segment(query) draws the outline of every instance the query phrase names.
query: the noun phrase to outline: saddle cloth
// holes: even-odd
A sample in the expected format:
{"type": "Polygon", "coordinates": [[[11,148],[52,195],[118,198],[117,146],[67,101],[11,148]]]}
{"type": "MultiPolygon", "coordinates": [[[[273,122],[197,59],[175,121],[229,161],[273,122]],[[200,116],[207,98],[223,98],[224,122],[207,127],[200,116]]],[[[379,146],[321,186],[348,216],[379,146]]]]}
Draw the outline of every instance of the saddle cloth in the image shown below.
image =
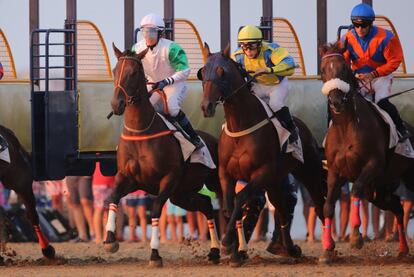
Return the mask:
{"type": "Polygon", "coordinates": [[[212,169],[216,169],[216,166],[207,147],[203,141],[204,145],[203,147],[195,151],[195,146],[191,142],[187,140],[181,132],[177,131],[176,127],[165,118],[165,117],[158,113],[158,114],[163,120],[169,129],[176,131],[174,134],[175,138],[179,141],[184,159],[186,162],[190,157],[190,163],[200,163],[212,169]]]}
{"type": "Polygon", "coordinates": [[[1,153],[0,151],[0,160],[2,160],[8,163],[10,163],[10,157],[9,148],[4,149],[1,153]]]}
{"type": "MultiPolygon", "coordinates": [[[[303,153],[302,148],[302,144],[300,138],[295,142],[291,143],[288,142],[288,139],[290,135],[290,132],[282,126],[276,117],[270,118],[273,116],[273,113],[269,107],[267,103],[260,99],[257,95],[253,94],[260,102],[264,108],[268,116],[276,129],[279,139],[280,145],[280,149],[283,150],[283,144],[288,143],[286,149],[285,153],[292,153],[292,156],[296,159],[302,163],[304,163],[303,153]]],[[[222,129],[224,129],[226,124],[227,123],[224,123],[222,129]]]]}
{"type": "Polygon", "coordinates": [[[399,142],[399,139],[395,125],[388,113],[383,110],[377,105],[374,103],[370,101],[368,101],[377,111],[381,116],[382,118],[389,127],[389,131],[390,133],[389,135],[390,139],[389,144],[389,148],[391,148],[395,147],[394,153],[410,158],[414,158],[414,150],[409,139],[404,140],[403,142],[399,142]]]}

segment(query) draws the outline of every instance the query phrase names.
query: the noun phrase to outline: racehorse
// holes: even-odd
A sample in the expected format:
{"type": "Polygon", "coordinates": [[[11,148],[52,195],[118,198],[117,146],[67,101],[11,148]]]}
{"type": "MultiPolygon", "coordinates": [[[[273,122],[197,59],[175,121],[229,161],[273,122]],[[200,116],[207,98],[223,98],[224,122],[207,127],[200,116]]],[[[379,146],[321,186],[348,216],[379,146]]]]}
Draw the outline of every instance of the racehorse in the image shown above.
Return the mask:
{"type": "MultiPolygon", "coordinates": [[[[154,201],[151,213],[152,221],[152,228],[150,266],[162,266],[162,259],[159,254],[158,222],[163,207],[168,198],[172,203],[190,211],[200,211],[207,217],[211,240],[211,248],[207,258],[214,263],[220,262],[219,243],[213,213],[210,197],[197,193],[204,185],[221,195],[217,172],[217,168],[212,169],[202,164],[185,162],[179,143],[173,135],[173,131],[169,130],[160,116],[154,109],[149,100],[150,95],[147,90],[145,74],[141,60],[148,50],[135,54],[126,49],[123,53],[113,44],[114,51],[118,60],[114,72],[115,89],[111,104],[114,115],[124,115],[124,128],[117,150],[117,173],[115,179],[115,189],[109,198],[111,204],[106,228],[107,236],[105,243],[107,251],[115,252],[119,247],[114,235],[116,206],[121,198],[131,192],[140,189],[157,196],[154,201]]],[[[217,164],[217,140],[210,135],[200,132],[200,136],[205,142],[216,164],[217,164]]]]}
{"type": "Polygon", "coordinates": [[[21,198],[25,206],[27,216],[32,225],[37,236],[42,250],[43,256],[49,259],[53,259],[55,256],[55,251],[46,238],[40,228],[38,215],[35,208],[36,202],[32,188],[33,179],[32,168],[29,155],[23,148],[17,138],[12,131],[0,125],[0,133],[7,142],[8,147],[5,151],[9,151],[10,162],[0,159],[0,179],[6,189],[10,189],[15,191],[17,195],[21,198]]]}
{"type": "Polygon", "coordinates": [[[320,258],[320,262],[331,262],[334,258],[333,254],[335,245],[332,239],[330,229],[335,203],[339,196],[341,186],[347,181],[353,181],[352,189],[351,228],[350,239],[352,247],[360,248],[364,245],[359,229],[361,223],[359,215],[360,198],[363,196],[381,209],[392,211],[397,216],[400,243],[399,250],[399,255],[407,255],[409,251],[407,244],[403,222],[403,210],[401,206],[399,197],[393,194],[394,190],[398,187],[400,176],[404,179],[407,187],[414,192],[414,160],[394,153],[394,148],[389,149],[389,128],[374,108],[358,91],[358,82],[352,71],[345,61],[342,53],[346,50],[336,43],[334,44],[327,44],[320,47],[321,63],[321,76],[324,83],[323,91],[328,97],[329,108],[332,116],[332,124],[326,136],[325,151],[328,167],[328,193],[324,208],[325,226],[322,237],[324,252],[320,258]]]}
{"type": "Polygon", "coordinates": [[[235,242],[232,250],[231,261],[232,267],[241,265],[247,246],[243,237],[242,207],[249,198],[261,191],[266,190],[270,201],[275,206],[278,214],[274,222],[279,222],[280,234],[281,241],[285,250],[291,256],[301,256],[301,249],[294,244],[290,236],[290,227],[296,200],[291,198],[285,185],[288,173],[292,172],[296,178],[304,183],[311,195],[316,207],[316,212],[323,222],[323,208],[326,185],[321,161],[317,144],[311,133],[304,123],[297,119],[295,121],[300,130],[300,137],[303,145],[304,165],[288,153],[281,152],[278,134],[273,124],[268,124],[270,119],[262,105],[250,90],[244,78],[248,75],[238,64],[231,59],[229,46],[221,52],[212,54],[206,43],[203,50],[207,58],[207,62],[198,75],[203,83],[203,94],[201,106],[205,117],[214,117],[217,102],[223,102],[228,132],[223,131],[219,139],[219,174],[223,195],[223,208],[229,222],[225,238],[234,237],[236,222],[239,241],[235,242]],[[240,188],[238,180],[245,180],[247,184],[240,188]]]}

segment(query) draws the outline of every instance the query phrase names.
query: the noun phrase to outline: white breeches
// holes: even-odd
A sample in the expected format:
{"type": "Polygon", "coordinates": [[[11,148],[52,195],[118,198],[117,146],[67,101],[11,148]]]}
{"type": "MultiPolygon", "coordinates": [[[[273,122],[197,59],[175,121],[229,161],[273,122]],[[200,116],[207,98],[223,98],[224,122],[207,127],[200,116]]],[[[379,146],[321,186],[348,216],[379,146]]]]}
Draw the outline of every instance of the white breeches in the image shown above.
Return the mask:
{"type": "Polygon", "coordinates": [[[279,110],[285,106],[285,102],[288,94],[288,79],[284,78],[279,84],[272,86],[268,86],[262,85],[258,83],[254,83],[252,87],[253,92],[261,99],[267,103],[274,112],[279,110]]]}
{"type": "MultiPolygon", "coordinates": [[[[170,116],[176,116],[179,112],[181,108],[181,105],[184,99],[187,94],[187,87],[185,82],[179,82],[165,87],[164,90],[166,97],[169,112],[170,116]]],[[[160,94],[155,91],[150,98],[150,102],[151,102],[157,112],[164,114],[164,104],[162,98],[160,94]]],[[[147,90],[151,90],[150,86],[147,90]]]]}
{"type": "Polygon", "coordinates": [[[380,77],[379,77],[372,80],[371,83],[365,83],[364,87],[360,83],[360,93],[367,99],[371,101],[375,100],[375,103],[377,103],[382,99],[390,95],[393,78],[392,74],[389,75],[380,77]],[[374,94],[370,93],[368,89],[371,89],[376,92],[374,94]]]}

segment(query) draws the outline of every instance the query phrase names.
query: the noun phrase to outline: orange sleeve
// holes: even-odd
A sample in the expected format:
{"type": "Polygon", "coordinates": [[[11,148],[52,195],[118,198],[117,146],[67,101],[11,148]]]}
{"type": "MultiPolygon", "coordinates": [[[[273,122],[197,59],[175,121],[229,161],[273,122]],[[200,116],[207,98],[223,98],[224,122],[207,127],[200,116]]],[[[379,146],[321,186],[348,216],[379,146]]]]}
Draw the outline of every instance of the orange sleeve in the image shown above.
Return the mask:
{"type": "Polygon", "coordinates": [[[385,48],[383,53],[385,60],[386,58],[386,63],[376,68],[376,72],[377,71],[379,76],[385,76],[390,74],[396,70],[397,70],[401,63],[403,58],[403,53],[401,45],[398,39],[394,36],[393,36],[388,43],[385,48]]]}

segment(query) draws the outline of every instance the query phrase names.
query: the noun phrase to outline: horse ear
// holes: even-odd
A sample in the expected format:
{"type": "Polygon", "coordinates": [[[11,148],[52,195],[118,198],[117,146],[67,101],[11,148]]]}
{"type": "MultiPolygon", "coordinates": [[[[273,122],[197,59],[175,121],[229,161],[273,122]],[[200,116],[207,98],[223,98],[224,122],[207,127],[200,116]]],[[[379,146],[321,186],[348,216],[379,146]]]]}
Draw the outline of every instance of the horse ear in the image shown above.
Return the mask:
{"type": "Polygon", "coordinates": [[[112,42],[112,45],[115,55],[117,58],[118,59],[122,56],[122,52],[115,46],[114,42],[112,42]]]}
{"type": "Polygon", "coordinates": [[[144,58],[147,53],[149,49],[148,46],[146,49],[137,54],[136,53],[136,57],[140,60],[142,60],[144,58]]]}
{"type": "Polygon", "coordinates": [[[223,51],[223,55],[226,57],[230,57],[230,45],[231,44],[227,43],[226,47],[223,51]]]}
{"type": "Polygon", "coordinates": [[[207,58],[208,57],[212,55],[210,51],[210,49],[207,43],[205,41],[204,44],[204,54],[207,58]]]}
{"type": "Polygon", "coordinates": [[[319,44],[319,53],[321,57],[324,56],[324,55],[327,51],[328,47],[327,44],[319,44]]]}

